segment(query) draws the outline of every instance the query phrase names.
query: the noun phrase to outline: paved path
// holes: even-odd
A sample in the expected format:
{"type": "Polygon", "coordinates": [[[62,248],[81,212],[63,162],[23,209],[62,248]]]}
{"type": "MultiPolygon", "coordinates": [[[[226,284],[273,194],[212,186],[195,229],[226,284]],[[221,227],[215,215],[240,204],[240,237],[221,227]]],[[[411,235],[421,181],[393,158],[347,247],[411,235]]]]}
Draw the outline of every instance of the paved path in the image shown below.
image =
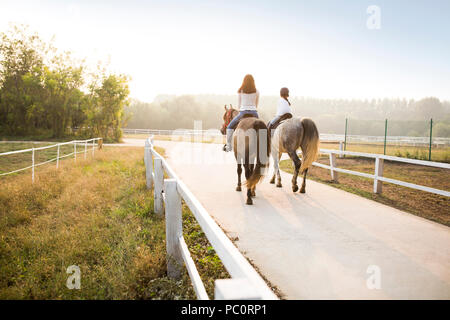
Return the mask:
{"type": "Polygon", "coordinates": [[[253,206],[245,205],[245,192],[235,192],[236,180],[236,166],[232,154],[223,152],[218,144],[195,144],[155,141],[156,145],[165,148],[168,162],[217,222],[231,238],[237,237],[236,246],[258,267],[259,271],[289,299],[450,299],[450,228],[355,195],[312,181],[307,181],[306,194],[291,192],[291,175],[282,172],[283,189],[268,183],[267,177],[257,188],[253,206]],[[369,289],[366,282],[374,279],[374,269],[380,272],[380,289],[369,289]]]}

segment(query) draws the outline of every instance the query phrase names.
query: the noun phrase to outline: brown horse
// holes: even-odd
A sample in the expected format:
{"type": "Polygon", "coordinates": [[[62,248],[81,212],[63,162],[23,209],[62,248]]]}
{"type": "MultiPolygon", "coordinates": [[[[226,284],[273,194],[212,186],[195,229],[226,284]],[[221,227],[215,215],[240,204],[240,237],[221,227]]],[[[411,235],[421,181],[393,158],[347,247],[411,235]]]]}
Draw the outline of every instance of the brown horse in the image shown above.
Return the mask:
{"type": "MultiPolygon", "coordinates": [[[[240,121],[233,133],[233,149],[237,165],[237,169],[238,181],[236,191],[241,191],[241,182],[242,166],[244,167],[246,180],[247,194],[246,204],[250,205],[254,203],[252,199],[255,195],[256,184],[261,181],[269,165],[270,145],[270,136],[268,132],[266,124],[261,120],[254,117],[243,117],[240,121]]],[[[225,112],[223,116],[224,123],[221,130],[224,135],[226,128],[230,122],[239,112],[232,108],[228,109],[225,105],[225,112]]]]}
{"type": "Polygon", "coordinates": [[[299,172],[303,174],[303,180],[300,193],[305,193],[306,181],[306,176],[308,169],[318,156],[319,150],[319,133],[315,124],[310,118],[291,118],[280,124],[276,129],[272,138],[272,157],[274,161],[274,173],[270,183],[275,183],[275,178],[277,175],[277,187],[281,187],[281,178],[279,168],[279,162],[282,153],[287,153],[293,162],[295,170],[292,180],[292,189],[294,193],[298,190],[297,179],[299,172]],[[302,149],[302,160],[299,159],[297,152],[298,147],[302,149]]]}

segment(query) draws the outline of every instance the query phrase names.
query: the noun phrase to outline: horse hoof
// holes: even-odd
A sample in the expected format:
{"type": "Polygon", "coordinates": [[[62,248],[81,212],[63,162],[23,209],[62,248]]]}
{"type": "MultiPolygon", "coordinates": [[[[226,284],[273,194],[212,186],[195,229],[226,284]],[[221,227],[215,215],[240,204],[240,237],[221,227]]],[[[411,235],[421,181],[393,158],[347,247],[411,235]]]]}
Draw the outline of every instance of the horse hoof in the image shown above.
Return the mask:
{"type": "Polygon", "coordinates": [[[252,197],[256,197],[256,193],[254,192],[252,192],[251,195],[252,197]]]}
{"type": "Polygon", "coordinates": [[[248,198],[246,202],[247,205],[252,205],[253,203],[252,199],[250,198],[248,198]]]}
{"type": "Polygon", "coordinates": [[[305,193],[305,188],[301,188],[300,191],[300,193],[305,193]]]}
{"type": "Polygon", "coordinates": [[[241,186],[237,186],[236,189],[236,191],[240,191],[238,192],[242,191],[241,186]]]}
{"type": "Polygon", "coordinates": [[[280,184],[279,182],[276,186],[276,187],[281,188],[282,186],[281,182],[280,184]]]}
{"type": "Polygon", "coordinates": [[[275,183],[275,179],[271,179],[270,182],[270,184],[274,184],[275,183]]]}
{"type": "Polygon", "coordinates": [[[297,192],[299,188],[298,187],[297,185],[296,185],[292,187],[293,192],[297,192]]]}

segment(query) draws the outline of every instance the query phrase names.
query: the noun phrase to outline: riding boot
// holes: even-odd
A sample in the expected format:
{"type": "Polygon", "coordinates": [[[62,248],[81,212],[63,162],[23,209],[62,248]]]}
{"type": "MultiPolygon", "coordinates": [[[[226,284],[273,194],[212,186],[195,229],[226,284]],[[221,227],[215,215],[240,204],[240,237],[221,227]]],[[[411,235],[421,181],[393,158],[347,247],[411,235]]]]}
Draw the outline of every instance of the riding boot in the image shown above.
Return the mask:
{"type": "Polygon", "coordinates": [[[227,129],[226,132],[226,145],[224,147],[224,151],[228,152],[232,150],[232,143],[233,129],[227,129]]]}

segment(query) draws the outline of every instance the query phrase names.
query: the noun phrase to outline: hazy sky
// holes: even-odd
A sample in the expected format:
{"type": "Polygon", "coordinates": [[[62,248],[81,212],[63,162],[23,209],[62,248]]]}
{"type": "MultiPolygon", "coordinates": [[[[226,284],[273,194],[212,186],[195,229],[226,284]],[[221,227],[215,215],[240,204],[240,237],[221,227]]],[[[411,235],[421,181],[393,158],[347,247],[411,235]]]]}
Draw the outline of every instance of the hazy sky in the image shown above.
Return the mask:
{"type": "Polygon", "coordinates": [[[450,0],[408,1],[393,0],[387,1],[344,0],[340,1],[284,1],[280,0],[266,1],[225,0],[219,1],[138,1],[134,0],[120,1],[10,1],[0,0],[0,31],[7,31],[9,22],[24,23],[47,39],[55,35],[55,46],[72,51],[79,57],[87,57],[89,63],[110,58],[112,70],[131,75],[131,96],[149,102],[158,94],[221,93],[234,94],[246,73],[252,73],[262,95],[277,95],[281,86],[290,87],[292,96],[305,96],[325,98],[359,98],[394,97],[419,98],[431,95],[450,100],[450,0]],[[370,30],[365,23],[370,15],[366,11],[369,5],[378,5],[381,11],[380,30],[370,30]]]}

